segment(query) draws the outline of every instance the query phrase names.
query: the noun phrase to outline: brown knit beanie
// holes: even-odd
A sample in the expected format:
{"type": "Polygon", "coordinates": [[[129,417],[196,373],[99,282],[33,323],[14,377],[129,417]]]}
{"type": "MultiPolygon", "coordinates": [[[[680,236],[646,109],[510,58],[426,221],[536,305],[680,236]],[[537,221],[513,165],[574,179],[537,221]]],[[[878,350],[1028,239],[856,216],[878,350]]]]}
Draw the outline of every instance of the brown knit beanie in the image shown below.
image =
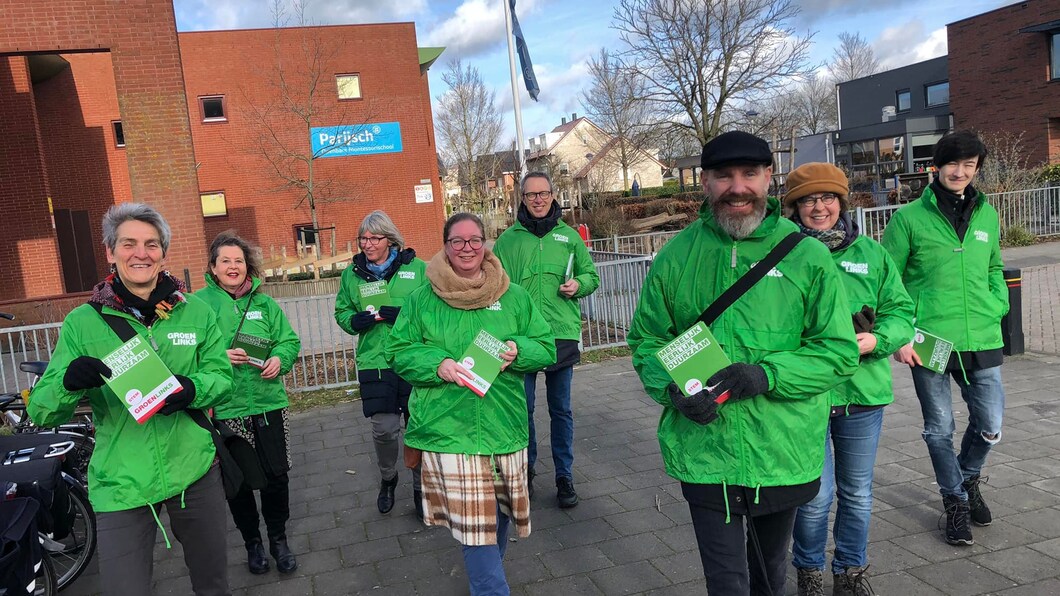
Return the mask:
{"type": "Polygon", "coordinates": [[[828,192],[835,193],[840,197],[841,203],[845,206],[847,202],[848,188],[847,178],[843,171],[834,165],[820,162],[813,162],[804,164],[796,168],[786,177],[786,192],[783,198],[783,205],[789,209],[794,209],[796,200],[815,193],[828,192]]]}

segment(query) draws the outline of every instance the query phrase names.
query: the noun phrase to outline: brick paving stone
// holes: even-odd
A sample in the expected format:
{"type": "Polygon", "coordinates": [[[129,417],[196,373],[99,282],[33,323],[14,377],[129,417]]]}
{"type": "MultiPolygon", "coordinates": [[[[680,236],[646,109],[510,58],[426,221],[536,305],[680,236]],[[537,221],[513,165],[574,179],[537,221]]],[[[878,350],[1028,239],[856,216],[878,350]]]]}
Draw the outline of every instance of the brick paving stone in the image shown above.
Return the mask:
{"type": "Polygon", "coordinates": [[[620,566],[616,568],[591,572],[589,576],[596,586],[605,594],[636,594],[648,590],[669,585],[670,581],[647,561],[640,561],[620,566]]]}
{"type": "Polygon", "coordinates": [[[957,595],[983,593],[1009,588],[1015,585],[1013,581],[1005,577],[977,564],[969,559],[957,559],[908,570],[909,573],[947,594],[957,595]]]}
{"type": "Polygon", "coordinates": [[[1026,546],[1021,546],[984,555],[972,557],[969,560],[993,571],[1019,584],[1024,584],[1055,577],[1060,575],[1060,569],[1056,564],[1056,560],[1026,546]]]}
{"type": "Polygon", "coordinates": [[[600,569],[609,568],[615,565],[611,562],[597,545],[586,545],[542,554],[540,557],[545,566],[554,577],[560,577],[578,574],[583,574],[600,569]]]}

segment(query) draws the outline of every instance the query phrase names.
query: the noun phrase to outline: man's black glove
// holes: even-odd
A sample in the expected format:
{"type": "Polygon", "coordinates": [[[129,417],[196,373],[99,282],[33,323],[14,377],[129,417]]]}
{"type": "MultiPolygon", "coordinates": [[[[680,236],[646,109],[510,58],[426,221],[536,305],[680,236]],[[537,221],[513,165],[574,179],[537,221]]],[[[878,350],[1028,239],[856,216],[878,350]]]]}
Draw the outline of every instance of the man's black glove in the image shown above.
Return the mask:
{"type": "Polygon", "coordinates": [[[876,315],[873,309],[866,305],[858,312],[853,314],[852,319],[855,333],[871,333],[874,327],[876,315]]]}
{"type": "Polygon", "coordinates": [[[111,369],[100,359],[88,356],[79,356],[70,363],[64,375],[63,382],[65,388],[70,392],[100,387],[105,384],[103,377],[110,377],[112,373],[111,369]]]}
{"type": "Polygon", "coordinates": [[[736,401],[765,393],[768,389],[768,380],[764,369],[758,364],[733,363],[717,372],[707,380],[706,384],[713,399],[722,397],[725,392],[729,393],[727,400],[736,401]]]}
{"type": "Polygon", "coordinates": [[[375,316],[371,311],[362,311],[353,315],[350,321],[350,325],[355,332],[360,332],[369,328],[377,323],[375,316]]]}
{"type": "Polygon", "coordinates": [[[382,306],[379,310],[379,314],[383,321],[394,323],[401,309],[399,306],[382,306]]]}
{"type": "Polygon", "coordinates": [[[167,397],[163,406],[159,411],[162,415],[169,415],[185,409],[192,403],[195,397],[196,391],[193,381],[187,377],[180,375],[175,375],[175,377],[182,386],[182,390],[167,397]]]}
{"type": "Polygon", "coordinates": [[[690,396],[685,396],[673,382],[668,387],[668,391],[671,402],[678,411],[693,422],[702,425],[708,424],[717,418],[717,404],[712,396],[703,391],[699,391],[690,396]]]}

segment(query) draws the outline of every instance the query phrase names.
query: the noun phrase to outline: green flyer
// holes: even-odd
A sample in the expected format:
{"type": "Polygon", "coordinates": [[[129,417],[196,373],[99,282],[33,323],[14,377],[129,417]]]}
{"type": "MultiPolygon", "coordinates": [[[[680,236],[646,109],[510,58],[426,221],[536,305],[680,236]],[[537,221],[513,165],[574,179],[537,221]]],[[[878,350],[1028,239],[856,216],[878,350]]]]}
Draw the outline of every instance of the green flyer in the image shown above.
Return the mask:
{"type": "Polygon", "coordinates": [[[391,305],[391,301],[387,281],[381,280],[379,281],[362,284],[358,287],[362,309],[368,311],[375,315],[376,320],[381,320],[379,313],[380,307],[391,305]]]}
{"type": "Polygon", "coordinates": [[[137,335],[102,359],[112,372],[111,378],[105,380],[107,385],[119,398],[123,399],[130,413],[138,423],[142,424],[164,405],[166,397],[181,390],[181,385],[147,342],[137,335]]]}
{"type": "Polygon", "coordinates": [[[942,375],[945,371],[954,345],[950,341],[916,328],[913,340],[913,349],[920,358],[924,367],[942,375]]]}
{"type": "Polygon", "coordinates": [[[461,375],[462,383],[472,391],[481,397],[485,395],[500,372],[503,361],[499,355],[512,349],[507,344],[493,336],[484,330],[480,330],[472,344],[468,347],[459,363],[472,374],[471,378],[461,375]]]}
{"type": "Polygon", "coordinates": [[[661,348],[656,356],[684,395],[688,396],[704,389],[706,380],[731,362],[704,323],[698,321],[696,324],[661,348]]]}
{"type": "Polygon", "coordinates": [[[241,348],[247,353],[249,363],[260,368],[264,367],[264,363],[268,359],[273,342],[269,339],[241,332],[235,336],[232,345],[232,349],[241,348]]]}

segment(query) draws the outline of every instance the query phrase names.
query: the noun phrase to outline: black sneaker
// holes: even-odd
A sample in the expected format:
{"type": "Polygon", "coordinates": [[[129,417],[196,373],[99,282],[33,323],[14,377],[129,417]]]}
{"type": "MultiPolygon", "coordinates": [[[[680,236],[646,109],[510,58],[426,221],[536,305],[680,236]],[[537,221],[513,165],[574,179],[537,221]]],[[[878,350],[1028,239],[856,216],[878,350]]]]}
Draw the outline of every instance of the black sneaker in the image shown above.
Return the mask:
{"type": "Polygon", "coordinates": [[[533,468],[529,468],[527,473],[528,485],[528,498],[532,500],[534,496],[534,487],[533,483],[536,473],[533,468]]]}
{"type": "Polygon", "coordinates": [[[982,481],[978,474],[961,483],[968,495],[968,501],[971,521],[978,526],[989,526],[992,522],[992,513],[982,497],[979,486],[982,481]]]}
{"type": "Polygon", "coordinates": [[[393,509],[395,502],[395,491],[398,481],[398,476],[390,480],[382,480],[377,500],[377,507],[380,513],[385,514],[389,513],[393,509]]]}
{"type": "Polygon", "coordinates": [[[821,569],[805,568],[797,568],[797,592],[798,596],[825,596],[823,580],[823,572],[821,569]]]}
{"type": "Polygon", "coordinates": [[[864,567],[850,567],[845,569],[844,573],[832,575],[834,579],[832,596],[876,596],[868,581],[867,572],[868,565],[864,567]]]}
{"type": "Polygon", "coordinates": [[[556,480],[557,490],[557,495],[558,503],[560,508],[571,508],[577,505],[579,500],[575,490],[572,478],[562,477],[556,480]]]}
{"type": "Polygon", "coordinates": [[[975,544],[969,526],[969,504],[955,495],[944,496],[944,504],[946,520],[945,537],[948,544],[969,546],[975,544]]]}

